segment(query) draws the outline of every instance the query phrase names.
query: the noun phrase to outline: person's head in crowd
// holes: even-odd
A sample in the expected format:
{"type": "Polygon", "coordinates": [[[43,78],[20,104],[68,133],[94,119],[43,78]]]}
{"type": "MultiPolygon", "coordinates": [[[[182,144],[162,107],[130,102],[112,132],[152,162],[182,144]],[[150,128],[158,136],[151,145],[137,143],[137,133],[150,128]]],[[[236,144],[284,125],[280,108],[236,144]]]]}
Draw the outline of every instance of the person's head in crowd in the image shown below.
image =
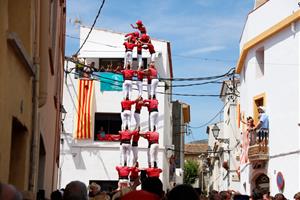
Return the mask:
{"type": "Polygon", "coordinates": [[[286,200],[285,196],[281,193],[277,193],[274,197],[275,200],[286,200]]]}
{"type": "Polygon", "coordinates": [[[252,192],[251,199],[254,200],[261,200],[263,196],[262,192],[258,189],[254,189],[252,192]]]}
{"type": "Polygon", "coordinates": [[[222,191],[221,190],[220,195],[221,200],[230,200],[231,198],[231,194],[227,191],[222,191]]]}
{"type": "Polygon", "coordinates": [[[100,185],[96,184],[98,183],[92,182],[89,186],[89,196],[93,197],[101,192],[101,188],[100,185]]]}
{"type": "Polygon", "coordinates": [[[163,185],[160,179],[155,177],[147,177],[149,178],[145,178],[142,182],[141,189],[157,195],[157,196],[162,197],[164,194],[163,189],[163,185]]]}
{"type": "Polygon", "coordinates": [[[13,185],[7,184],[1,184],[0,182],[0,199],[7,200],[21,200],[23,199],[21,194],[13,185]]]}
{"type": "Polygon", "coordinates": [[[73,181],[68,184],[67,185],[64,192],[63,196],[63,200],[87,200],[88,197],[87,192],[87,188],[85,184],[79,181],[73,181]]]}
{"type": "Polygon", "coordinates": [[[295,199],[293,200],[300,200],[300,192],[299,192],[295,194],[293,198],[295,199]]]}
{"type": "Polygon", "coordinates": [[[221,199],[219,194],[218,191],[214,190],[212,190],[209,194],[208,199],[211,200],[220,200],[221,199]]]}
{"type": "Polygon", "coordinates": [[[180,200],[184,199],[193,200],[199,200],[199,196],[192,186],[187,184],[182,184],[174,187],[167,195],[167,199],[170,200],[180,200]]]}
{"type": "Polygon", "coordinates": [[[63,190],[56,190],[52,192],[50,196],[50,199],[53,200],[62,200],[63,198],[63,190]]]}

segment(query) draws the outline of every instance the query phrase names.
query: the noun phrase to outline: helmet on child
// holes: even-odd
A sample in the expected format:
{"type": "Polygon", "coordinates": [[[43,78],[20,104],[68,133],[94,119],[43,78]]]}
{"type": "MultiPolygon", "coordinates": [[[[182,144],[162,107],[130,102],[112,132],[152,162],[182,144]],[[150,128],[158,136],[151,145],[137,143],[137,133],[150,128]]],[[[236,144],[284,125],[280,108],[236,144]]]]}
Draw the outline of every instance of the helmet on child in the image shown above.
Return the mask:
{"type": "Polygon", "coordinates": [[[137,20],[136,23],[138,26],[144,25],[143,24],[141,20],[137,20]]]}

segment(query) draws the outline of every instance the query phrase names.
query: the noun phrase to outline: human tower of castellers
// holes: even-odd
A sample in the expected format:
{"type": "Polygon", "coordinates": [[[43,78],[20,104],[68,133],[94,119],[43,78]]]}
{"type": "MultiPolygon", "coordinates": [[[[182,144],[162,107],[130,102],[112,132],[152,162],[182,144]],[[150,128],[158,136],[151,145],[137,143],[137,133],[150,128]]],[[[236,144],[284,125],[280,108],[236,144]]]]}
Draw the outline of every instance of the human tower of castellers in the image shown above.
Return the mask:
{"type": "Polygon", "coordinates": [[[155,50],[150,38],[147,34],[146,29],[141,20],[138,20],[135,27],[131,24],[132,28],[140,30],[137,32],[133,32],[125,35],[125,42],[122,44],[125,46],[124,69],[120,71],[123,75],[124,80],[123,85],[123,99],[121,103],[122,110],[121,115],[122,122],[120,134],[120,166],[116,167],[119,177],[119,188],[126,187],[135,183],[139,180],[139,175],[141,171],[145,171],[148,177],[158,177],[162,171],[157,165],[159,134],[156,130],[157,126],[158,110],[158,101],[156,98],[156,90],[159,82],[157,70],[155,66],[155,50]],[[144,169],[139,169],[138,158],[138,143],[140,136],[148,140],[148,168],[144,169]],[[150,122],[149,131],[142,133],[140,130],[140,112],[143,107],[148,107],[150,122]],[[148,49],[151,55],[151,61],[148,69],[143,69],[142,56],[142,49],[148,49]],[[132,93],[132,81],[134,76],[137,76],[138,97],[134,100],[131,95],[132,93]],[[132,70],[132,52],[135,47],[137,47],[138,70],[132,70]],[[143,78],[147,78],[148,83],[147,87],[148,99],[142,99],[143,85],[143,78]],[[136,125],[134,130],[130,130],[131,124],[131,109],[134,104],[135,106],[134,117],[136,125]],[[129,166],[130,152],[133,151],[132,166],[129,166]]]}

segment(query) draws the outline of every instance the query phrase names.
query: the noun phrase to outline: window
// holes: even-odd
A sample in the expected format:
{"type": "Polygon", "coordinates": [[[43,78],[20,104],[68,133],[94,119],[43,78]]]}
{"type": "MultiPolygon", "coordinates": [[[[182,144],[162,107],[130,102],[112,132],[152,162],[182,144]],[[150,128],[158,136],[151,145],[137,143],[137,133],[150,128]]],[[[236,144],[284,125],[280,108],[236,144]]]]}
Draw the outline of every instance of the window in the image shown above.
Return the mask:
{"type": "Polygon", "coordinates": [[[256,53],[257,66],[256,67],[256,78],[260,78],[260,77],[264,76],[264,48],[261,48],[257,50],[256,53]]]}
{"type": "Polygon", "coordinates": [[[120,113],[95,113],[94,133],[94,140],[97,141],[118,141],[119,139],[119,134],[118,132],[121,128],[122,121],[121,120],[120,113]]]}
{"type": "MultiPolygon", "coordinates": [[[[123,58],[99,58],[99,62],[93,58],[85,59],[87,58],[81,58],[73,57],[73,59],[77,62],[78,62],[75,67],[75,73],[74,75],[75,79],[82,78],[90,78],[94,71],[95,72],[99,72],[97,71],[104,72],[111,72],[115,71],[119,66],[119,70],[123,69],[123,58]],[[90,64],[94,63],[93,64],[93,65],[90,64]]],[[[137,59],[133,59],[133,65],[132,69],[137,71],[138,65],[137,59]]],[[[147,69],[147,59],[143,57],[143,64],[147,69]]],[[[71,70],[72,71],[73,69],[68,70],[70,71],[71,70]]]]}
{"type": "MultiPolygon", "coordinates": [[[[115,70],[117,66],[123,66],[124,60],[123,58],[100,58],[99,61],[99,69],[102,70],[115,70]]],[[[132,69],[136,70],[138,67],[138,63],[136,58],[133,59],[132,69]]],[[[144,68],[147,68],[147,59],[145,58],[143,58],[143,64],[144,68]]]]}

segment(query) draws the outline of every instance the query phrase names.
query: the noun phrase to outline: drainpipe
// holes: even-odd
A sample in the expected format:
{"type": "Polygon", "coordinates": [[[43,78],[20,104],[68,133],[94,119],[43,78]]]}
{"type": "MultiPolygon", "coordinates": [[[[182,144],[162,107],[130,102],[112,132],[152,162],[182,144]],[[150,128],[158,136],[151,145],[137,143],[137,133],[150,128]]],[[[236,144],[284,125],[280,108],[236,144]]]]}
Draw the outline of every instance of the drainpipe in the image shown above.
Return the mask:
{"type": "Polygon", "coordinates": [[[40,6],[40,11],[43,15],[40,15],[40,28],[39,26],[40,32],[40,39],[39,37],[40,43],[39,41],[40,46],[39,49],[41,61],[40,59],[40,80],[42,80],[39,84],[39,108],[40,108],[46,104],[48,93],[47,89],[48,85],[48,71],[50,63],[49,59],[50,58],[48,57],[53,55],[49,55],[49,44],[48,42],[50,37],[49,28],[50,27],[49,20],[49,11],[48,9],[50,5],[49,6],[49,1],[41,1],[40,6]]]}
{"type": "Polygon", "coordinates": [[[35,1],[34,10],[33,24],[34,28],[34,39],[33,52],[34,58],[33,60],[36,71],[35,70],[35,75],[33,79],[33,97],[32,120],[32,132],[30,152],[30,160],[29,183],[28,190],[32,192],[34,196],[36,196],[37,188],[38,169],[39,157],[39,142],[40,138],[39,129],[39,122],[38,124],[39,118],[38,112],[39,82],[39,72],[40,68],[39,61],[39,34],[40,34],[39,30],[40,26],[39,27],[40,21],[39,22],[40,10],[40,6],[39,1],[35,1]]]}

